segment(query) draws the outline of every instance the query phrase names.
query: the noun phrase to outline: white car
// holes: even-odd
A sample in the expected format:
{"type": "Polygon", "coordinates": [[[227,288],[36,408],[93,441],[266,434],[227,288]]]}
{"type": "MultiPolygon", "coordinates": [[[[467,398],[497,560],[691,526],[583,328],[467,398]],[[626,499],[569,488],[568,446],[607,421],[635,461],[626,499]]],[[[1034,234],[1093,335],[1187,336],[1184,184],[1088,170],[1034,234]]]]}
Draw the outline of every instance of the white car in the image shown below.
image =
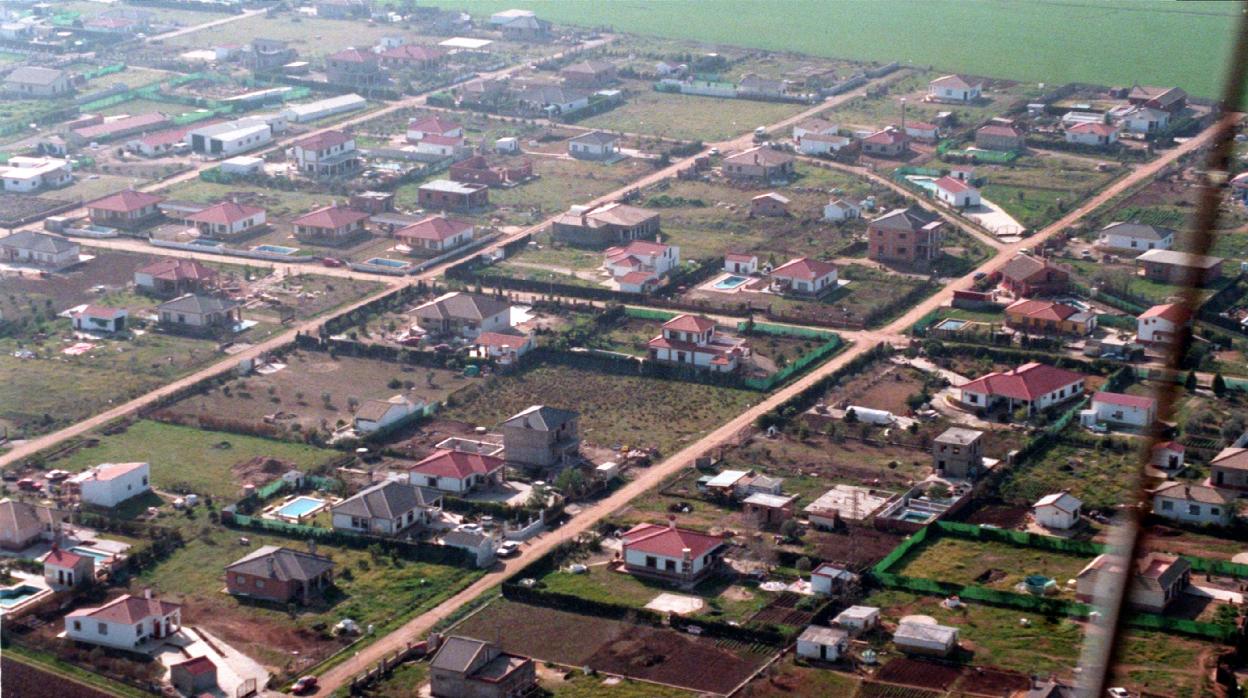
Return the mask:
{"type": "Polygon", "coordinates": [[[499,547],[496,553],[498,557],[509,557],[519,552],[520,548],[520,544],[515,541],[504,541],[499,547]]]}
{"type": "Polygon", "coordinates": [[[457,530],[472,533],[484,533],[484,528],[480,524],[474,523],[468,523],[466,524],[462,524],[457,527],[457,530]]]}
{"type": "Polygon", "coordinates": [[[1107,694],[1112,698],[1131,698],[1130,692],[1126,689],[1122,687],[1113,687],[1108,689],[1107,694]]]}

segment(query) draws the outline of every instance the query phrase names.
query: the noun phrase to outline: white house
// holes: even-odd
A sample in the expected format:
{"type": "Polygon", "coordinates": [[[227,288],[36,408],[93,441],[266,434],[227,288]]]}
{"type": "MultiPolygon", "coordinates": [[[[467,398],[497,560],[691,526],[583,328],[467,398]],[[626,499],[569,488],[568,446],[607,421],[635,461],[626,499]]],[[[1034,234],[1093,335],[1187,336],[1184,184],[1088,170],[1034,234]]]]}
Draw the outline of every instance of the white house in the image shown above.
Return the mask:
{"type": "Polygon", "coordinates": [[[55,188],[67,185],[73,182],[72,170],[68,161],[54,158],[12,156],[5,165],[0,165],[0,178],[3,182],[3,190],[8,191],[28,193],[47,188],[55,188]]]}
{"type": "Polygon", "coordinates": [[[1112,145],[1117,143],[1119,131],[1117,127],[1108,124],[1097,122],[1084,122],[1069,126],[1065,131],[1065,139],[1068,143],[1088,146],[1101,147],[1112,145]]]}
{"type": "Polygon", "coordinates": [[[1174,471],[1182,468],[1184,464],[1185,452],[1185,445],[1175,441],[1166,441],[1154,445],[1151,450],[1151,464],[1155,467],[1165,470],[1174,471]]]}
{"type": "Polygon", "coordinates": [[[928,99],[933,101],[966,103],[975,101],[981,97],[983,85],[982,81],[953,74],[939,77],[929,82],[928,99]]]}
{"type": "Polygon", "coordinates": [[[144,461],[130,463],[102,463],[73,476],[66,482],[72,487],[77,488],[82,502],[102,507],[111,508],[131,498],[150,491],[150,465],[144,461]]]}
{"type": "Polygon", "coordinates": [[[837,268],[835,264],[805,257],[801,257],[789,261],[773,270],[770,275],[774,284],[784,291],[804,295],[819,295],[837,285],[837,268]]]}
{"type": "Polygon", "coordinates": [[[940,138],[940,127],[935,124],[924,122],[915,121],[904,123],[904,133],[911,138],[923,142],[934,143],[940,138]]]}
{"type": "Polygon", "coordinates": [[[72,312],[70,316],[72,325],[74,329],[86,332],[111,333],[122,331],[126,328],[128,313],[127,309],[88,305],[81,309],[72,312]]]}
{"type": "Polygon", "coordinates": [[[897,648],[906,653],[945,657],[953,653],[958,645],[958,628],[919,621],[902,621],[894,632],[893,641],[897,648]]]}
{"type": "Polygon", "coordinates": [[[154,599],[148,591],[144,597],[136,597],[126,594],[97,608],[82,608],[65,615],[65,630],[67,639],[125,650],[134,650],[146,641],[166,638],[177,633],[181,629],[180,604],[154,599]]]}
{"type": "Polygon", "coordinates": [[[844,136],[809,133],[801,138],[798,144],[798,151],[805,155],[825,155],[838,152],[852,143],[852,139],[844,136]]]}
{"type": "Polygon", "coordinates": [[[353,173],[360,168],[360,159],[354,138],[345,132],[333,130],[315,134],[296,141],[289,150],[299,172],[309,176],[335,176],[353,173]]]}
{"type": "Polygon", "coordinates": [[[641,576],[653,577],[673,582],[686,583],[698,580],[717,568],[726,546],[725,538],[679,528],[672,521],[667,525],[640,523],[622,534],[622,544],[625,567],[628,572],[641,576]]]}
{"type": "Polygon", "coordinates": [[[87,555],[81,555],[60,548],[54,544],[53,549],[43,558],[44,578],[47,583],[59,587],[72,587],[81,585],[95,579],[95,558],[87,555]]]}
{"type": "Polygon", "coordinates": [[[462,154],[467,152],[466,142],[463,137],[445,136],[431,134],[417,142],[415,146],[415,153],[440,157],[450,157],[457,158],[462,154]]]}
{"type": "Polygon", "coordinates": [[[0,261],[6,261],[32,264],[54,270],[59,270],[78,263],[80,259],[80,247],[78,243],[64,238],[35,231],[25,230],[0,238],[0,261]]]}
{"type": "Polygon", "coordinates": [[[730,253],[725,254],[724,261],[724,270],[734,274],[751,274],[756,272],[758,268],[758,255],[741,253],[730,253]]]}
{"type": "Polygon", "coordinates": [[[603,160],[612,158],[619,153],[619,137],[603,131],[593,131],[573,138],[568,143],[568,152],[573,158],[591,160],[603,160]]]}
{"type": "Polygon", "coordinates": [[[980,205],[981,199],[979,190],[964,181],[948,176],[943,176],[934,181],[934,194],[937,199],[954,208],[966,208],[980,205]]]}
{"type": "Polygon", "coordinates": [[[1152,511],[1156,516],[1182,522],[1209,525],[1227,526],[1234,520],[1236,495],[1229,491],[1217,488],[1171,481],[1153,490],[1152,511]]]}
{"type": "Polygon", "coordinates": [[[800,635],[796,644],[796,652],[798,656],[823,661],[834,662],[838,660],[847,652],[849,645],[849,634],[846,630],[821,626],[810,625],[800,635]]]}
{"type": "Polygon", "coordinates": [[[409,142],[415,143],[433,135],[449,138],[464,138],[464,132],[463,127],[457,123],[438,116],[432,116],[424,118],[413,119],[407,124],[406,137],[409,142]]]}
{"type": "Polygon", "coordinates": [[[494,455],[449,449],[439,449],[426,458],[407,468],[408,482],[414,486],[426,487],[454,494],[462,495],[488,484],[500,485],[503,481],[504,459],[494,455]]]}
{"type": "Polygon", "coordinates": [[[1153,306],[1137,317],[1137,340],[1142,343],[1167,345],[1177,342],[1191,321],[1191,314],[1184,305],[1174,303],[1153,306]]]}
{"type": "Polygon", "coordinates": [[[1098,392],[1093,395],[1091,409],[1095,411],[1098,422],[1141,429],[1151,426],[1156,419],[1156,400],[1151,397],[1105,392],[1098,392]]]}
{"type": "Polygon", "coordinates": [[[744,340],[716,333],[714,321],[706,317],[687,314],[682,314],[662,324],[662,334],[648,341],[649,359],[656,361],[687,365],[722,373],[729,373],[737,370],[741,360],[749,355],[749,348],[744,340]]]}
{"type": "Polygon", "coordinates": [[[626,245],[610,247],[604,251],[604,268],[622,291],[637,292],[654,283],[674,270],[679,264],[679,247],[645,240],[633,240],[626,245]]]}
{"type": "Polygon", "coordinates": [[[794,126],[792,130],[792,139],[799,142],[806,137],[810,135],[825,136],[835,136],[838,132],[838,126],[824,119],[818,118],[814,118],[802,122],[794,126]]]}
{"type": "Polygon", "coordinates": [[[1137,106],[1124,113],[1121,118],[1121,123],[1127,131],[1136,134],[1145,135],[1164,130],[1169,125],[1170,115],[1167,111],[1144,106],[1137,106]]]}
{"type": "Polygon", "coordinates": [[[335,529],[389,536],[397,535],[412,526],[428,524],[437,514],[441,507],[441,494],[395,480],[388,480],[370,486],[331,508],[332,525],[335,529]]]}
{"type": "Polygon", "coordinates": [[[262,208],[230,201],[223,201],[187,216],[186,221],[195,226],[201,236],[223,239],[230,239],[247,233],[266,225],[266,211],[262,208]]]}
{"type": "Polygon", "coordinates": [[[414,400],[402,395],[396,395],[386,400],[371,399],[361,404],[355,413],[353,423],[356,431],[362,433],[371,433],[385,428],[421,411],[425,406],[424,400],[420,398],[414,400]]]}
{"type": "Polygon", "coordinates": [[[1063,491],[1046,495],[1038,500],[1033,506],[1033,514],[1037,523],[1047,528],[1058,530],[1066,530],[1075,526],[1080,521],[1082,501],[1068,492],[1063,491]]]}
{"type": "Polygon", "coordinates": [[[822,563],[812,571],[810,583],[812,591],[819,594],[830,595],[838,593],[857,580],[857,576],[845,568],[827,563],[822,563]]]}
{"type": "Polygon", "coordinates": [[[492,565],[496,558],[499,542],[496,536],[481,532],[458,530],[452,530],[445,533],[439,540],[442,545],[462,549],[467,551],[474,556],[475,564],[482,568],[492,565]]]}
{"type": "Polygon", "coordinates": [[[872,629],[878,625],[880,616],[880,609],[875,607],[856,605],[845,609],[833,619],[833,624],[856,634],[872,629]]]}
{"type": "Polygon", "coordinates": [[[831,221],[840,221],[861,218],[861,210],[859,206],[843,199],[837,199],[825,205],[823,212],[824,219],[831,221]]]}
{"type": "Polygon", "coordinates": [[[1031,362],[1006,371],[992,372],[962,385],[959,389],[961,402],[972,409],[991,409],[1001,406],[1012,412],[1015,408],[1025,408],[1031,414],[1083,395],[1084,375],[1035,362],[1031,362]]]}
{"type": "Polygon", "coordinates": [[[532,334],[527,334],[512,330],[502,332],[481,332],[473,342],[479,356],[495,360],[501,365],[508,365],[516,361],[531,350],[534,346],[532,334]]]}
{"type": "Polygon", "coordinates": [[[394,237],[414,250],[420,249],[440,252],[454,249],[470,242],[474,238],[475,227],[471,222],[438,215],[429,217],[395,231],[394,237]]]}
{"type": "Polygon", "coordinates": [[[54,98],[66,95],[73,89],[68,76],[65,70],[38,66],[21,66],[9,73],[3,80],[3,92],[15,98],[27,99],[36,98],[54,98]]]}
{"type": "Polygon", "coordinates": [[[1168,228],[1131,222],[1112,222],[1102,228],[1098,235],[1097,246],[1113,249],[1144,251],[1155,249],[1169,250],[1173,247],[1175,232],[1168,228]]]}

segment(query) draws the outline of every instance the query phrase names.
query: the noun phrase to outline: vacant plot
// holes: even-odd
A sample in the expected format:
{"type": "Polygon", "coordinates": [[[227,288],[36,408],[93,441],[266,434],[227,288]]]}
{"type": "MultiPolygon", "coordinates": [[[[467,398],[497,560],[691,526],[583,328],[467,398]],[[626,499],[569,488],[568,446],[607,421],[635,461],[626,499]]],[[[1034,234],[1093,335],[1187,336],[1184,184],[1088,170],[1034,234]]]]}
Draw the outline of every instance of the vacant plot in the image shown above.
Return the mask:
{"type": "Polygon", "coordinates": [[[984,100],[971,105],[956,105],[924,102],[930,80],[940,76],[939,72],[910,69],[909,73],[883,87],[875,89],[868,95],[851,100],[826,113],[824,117],[844,128],[852,130],[876,130],[891,124],[900,123],[902,119],[901,100],[905,99],[907,120],[932,122],[938,112],[952,111],[955,128],[968,126],[1003,112],[1014,102],[1038,96],[1044,91],[1033,85],[1026,85],[1004,80],[985,80],[984,100]]]}
{"type": "MultiPolygon", "coordinates": [[[[493,208],[488,215],[492,219],[497,218],[505,225],[532,225],[555,213],[567,210],[570,206],[587,202],[623,187],[652,171],[651,165],[645,161],[632,158],[610,164],[535,155],[530,157],[537,179],[522,185],[506,189],[492,189],[489,194],[493,208]]],[[[417,184],[399,188],[398,204],[415,206],[417,184]]]]}
{"type": "Polygon", "coordinates": [[[1036,230],[1057,219],[1124,172],[1124,168],[1114,165],[1099,170],[1095,160],[1046,153],[1020,159],[1009,165],[977,165],[976,176],[984,178],[987,182],[981,189],[984,197],[997,204],[1028,229],[1036,230]]]}
{"type": "Polygon", "coordinates": [[[760,395],[753,391],[647,377],[605,374],[583,367],[538,363],[515,374],[491,378],[452,401],[444,417],[491,427],[535,403],[574,409],[580,413],[580,430],[583,440],[605,447],[657,447],[661,453],[668,454],[759,401],[760,395]]]}
{"type": "Polygon", "coordinates": [[[309,470],[339,456],[339,452],[293,443],[242,435],[208,431],[142,419],[120,433],[93,437],[82,447],[62,458],[50,462],[50,466],[76,472],[99,463],[143,461],[150,463],[153,483],[157,489],[178,489],[227,499],[239,497],[243,483],[236,480],[232,467],[259,457],[278,459],[302,470],[309,470]]]}
{"type": "Polygon", "coordinates": [[[889,570],[904,576],[933,579],[958,584],[983,586],[1004,591],[1012,591],[1027,575],[1040,574],[1057,580],[1060,589],[1068,579],[1074,579],[1090,559],[1078,556],[988,541],[972,541],[946,536],[942,536],[911,551],[889,570]]]}
{"type": "Polygon", "coordinates": [[[876,678],[880,681],[943,691],[955,682],[962,674],[961,667],[904,657],[900,657],[890,661],[877,671],[876,678]]]}
{"type": "Polygon", "coordinates": [[[750,131],[759,126],[775,123],[802,111],[808,105],[718,98],[664,93],[654,90],[651,83],[637,80],[625,80],[622,87],[627,92],[626,103],[610,111],[578,121],[578,125],[611,131],[648,134],[669,138],[710,142],[726,140],[750,131]]]}
{"type": "Polygon", "coordinates": [[[166,193],[170,199],[206,203],[213,203],[228,199],[235,199],[239,202],[264,207],[270,222],[291,218],[320,206],[329,205],[334,197],[329,194],[320,194],[298,191],[285,191],[244,183],[219,184],[195,179],[172,186],[166,193]]]}
{"type": "Polygon", "coordinates": [[[853,696],[862,679],[852,674],[842,673],[825,668],[814,668],[797,662],[793,656],[789,656],[774,664],[770,670],[750,683],[737,695],[749,698],[822,698],[834,696],[853,696]]]}
{"type": "Polygon", "coordinates": [[[1229,648],[1179,635],[1130,629],[1123,632],[1121,654],[1116,665],[1110,672],[1112,685],[1122,685],[1132,690],[1143,690],[1149,695],[1189,696],[1194,695],[1216,695],[1211,679],[1218,657],[1229,652],[1229,648]]]}
{"type": "Polygon", "coordinates": [[[727,693],[766,661],[767,655],[674,631],[499,600],[452,629],[457,634],[486,638],[500,637],[505,650],[574,667],[587,666],[600,671],[716,693],[727,693]]]}
{"type": "Polygon", "coordinates": [[[999,495],[1008,502],[1020,505],[1029,505],[1045,494],[1068,489],[1083,501],[1085,508],[1111,508],[1134,497],[1140,462],[1138,453],[1132,450],[1121,452],[1109,449],[1092,450],[1082,445],[1059,440],[1037,458],[1007,470],[998,491],[999,495]]]}

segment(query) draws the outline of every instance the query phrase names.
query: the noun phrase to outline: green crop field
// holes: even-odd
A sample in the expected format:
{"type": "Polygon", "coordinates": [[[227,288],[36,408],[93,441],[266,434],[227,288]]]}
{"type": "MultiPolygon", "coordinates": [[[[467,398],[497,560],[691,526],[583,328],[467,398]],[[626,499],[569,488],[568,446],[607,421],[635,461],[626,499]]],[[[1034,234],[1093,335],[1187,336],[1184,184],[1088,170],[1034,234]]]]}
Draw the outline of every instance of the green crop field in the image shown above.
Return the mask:
{"type": "MultiPolygon", "coordinates": [[[[1181,86],[1190,93],[1206,97],[1218,96],[1233,37],[1233,22],[1240,5],[1227,2],[1167,2],[1160,0],[1078,0],[1020,3],[997,0],[833,0],[788,0],[781,4],[742,0],[615,0],[610,3],[592,3],[579,0],[546,0],[521,4],[556,22],[592,26],[608,25],[616,30],[768,49],[805,52],[817,56],[935,66],[940,69],[1055,84],[1076,81],[1105,84],[1146,83],[1181,86]],[[1139,37],[1147,37],[1148,50],[1141,50],[1139,37]]],[[[512,7],[510,0],[438,0],[434,3],[482,14],[512,7]]]]}

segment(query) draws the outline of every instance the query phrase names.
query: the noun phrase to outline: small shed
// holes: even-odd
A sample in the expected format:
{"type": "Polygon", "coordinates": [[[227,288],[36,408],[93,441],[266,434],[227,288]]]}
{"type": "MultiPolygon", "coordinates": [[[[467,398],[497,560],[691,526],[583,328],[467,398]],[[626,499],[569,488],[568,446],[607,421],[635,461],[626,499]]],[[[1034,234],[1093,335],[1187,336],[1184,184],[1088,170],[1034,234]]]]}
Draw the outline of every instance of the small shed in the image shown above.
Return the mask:
{"type": "Polygon", "coordinates": [[[211,692],[217,688],[217,668],[213,661],[204,655],[170,666],[170,680],[173,686],[184,695],[196,696],[206,692],[211,692]]]}
{"type": "Polygon", "coordinates": [[[1033,513],[1037,523],[1047,528],[1059,530],[1067,530],[1078,524],[1081,515],[1082,501],[1068,492],[1064,491],[1047,495],[1038,500],[1033,507],[1033,513]]]}
{"type": "Polygon", "coordinates": [[[848,586],[858,579],[857,575],[844,568],[824,562],[811,572],[811,588],[816,593],[828,595],[842,592],[848,586]]]}
{"type": "Polygon", "coordinates": [[[802,632],[797,641],[796,650],[798,656],[830,662],[839,660],[848,650],[849,642],[849,633],[842,629],[811,625],[802,632]]]}
{"type": "Polygon", "coordinates": [[[845,609],[833,619],[833,624],[855,634],[867,631],[877,626],[879,622],[880,609],[875,607],[856,605],[845,609]]]}
{"type": "Polygon", "coordinates": [[[912,654],[947,657],[956,650],[958,643],[958,628],[945,626],[934,623],[902,620],[894,633],[893,642],[899,650],[912,654]]]}

